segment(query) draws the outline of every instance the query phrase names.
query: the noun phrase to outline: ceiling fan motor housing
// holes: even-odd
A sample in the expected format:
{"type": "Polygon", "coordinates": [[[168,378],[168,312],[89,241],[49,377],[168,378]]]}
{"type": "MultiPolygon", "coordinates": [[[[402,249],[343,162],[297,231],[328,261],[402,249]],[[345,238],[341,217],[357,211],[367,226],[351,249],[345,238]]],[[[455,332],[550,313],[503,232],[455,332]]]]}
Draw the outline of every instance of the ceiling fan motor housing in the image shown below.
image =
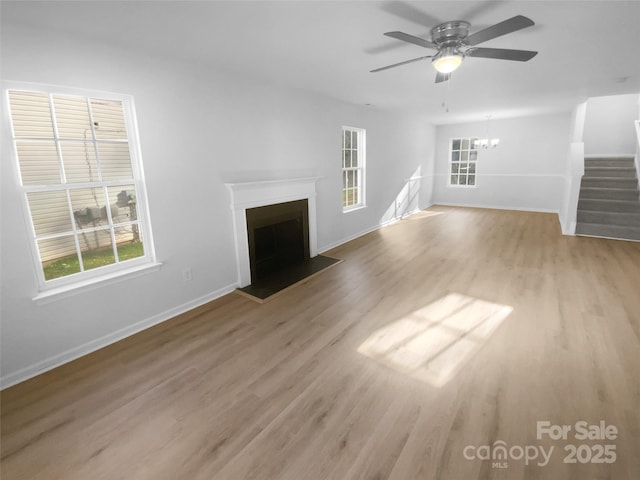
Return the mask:
{"type": "Polygon", "coordinates": [[[456,20],[456,21],[445,22],[433,28],[430,33],[432,42],[438,45],[455,44],[468,36],[469,32],[470,24],[469,22],[456,20]]]}

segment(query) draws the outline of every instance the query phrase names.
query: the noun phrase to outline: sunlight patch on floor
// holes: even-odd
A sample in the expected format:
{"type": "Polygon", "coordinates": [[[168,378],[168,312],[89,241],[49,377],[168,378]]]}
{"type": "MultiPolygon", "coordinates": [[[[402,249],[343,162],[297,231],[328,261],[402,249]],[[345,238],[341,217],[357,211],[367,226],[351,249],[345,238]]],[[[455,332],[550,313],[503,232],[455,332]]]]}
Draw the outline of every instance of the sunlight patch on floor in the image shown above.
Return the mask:
{"type": "Polygon", "coordinates": [[[452,378],[460,369],[484,344],[512,311],[512,307],[498,304],[455,293],[452,293],[376,331],[358,348],[358,352],[371,358],[397,371],[427,382],[435,386],[442,386],[452,378]]]}

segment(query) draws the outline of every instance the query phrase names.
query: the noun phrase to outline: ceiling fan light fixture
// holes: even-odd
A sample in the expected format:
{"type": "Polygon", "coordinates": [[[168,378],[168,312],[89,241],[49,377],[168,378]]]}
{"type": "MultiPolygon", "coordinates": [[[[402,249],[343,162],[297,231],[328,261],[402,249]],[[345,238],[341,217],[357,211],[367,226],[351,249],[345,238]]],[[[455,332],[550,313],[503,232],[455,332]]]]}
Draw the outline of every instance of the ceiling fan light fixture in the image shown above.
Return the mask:
{"type": "Polygon", "coordinates": [[[463,56],[453,48],[445,48],[433,59],[432,63],[435,69],[439,72],[445,74],[450,73],[456,70],[461,64],[463,60],[463,56]]]}

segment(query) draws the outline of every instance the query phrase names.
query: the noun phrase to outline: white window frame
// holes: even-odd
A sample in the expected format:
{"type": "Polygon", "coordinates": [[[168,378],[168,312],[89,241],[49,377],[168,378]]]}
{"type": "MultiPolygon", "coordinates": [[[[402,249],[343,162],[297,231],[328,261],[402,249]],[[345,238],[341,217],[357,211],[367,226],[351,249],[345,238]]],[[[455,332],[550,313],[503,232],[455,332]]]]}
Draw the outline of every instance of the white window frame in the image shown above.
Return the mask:
{"type": "MultiPolygon", "coordinates": [[[[479,152],[477,146],[477,137],[458,137],[451,138],[449,144],[448,167],[447,183],[448,187],[457,188],[477,188],[478,182],[478,158],[479,152]],[[474,180],[474,184],[461,184],[452,182],[452,178],[455,174],[459,180],[461,173],[460,168],[463,163],[467,163],[467,169],[471,164],[475,165],[473,174],[474,180]],[[454,141],[459,141],[461,145],[460,149],[454,150],[453,147],[454,141]],[[468,148],[463,149],[461,144],[465,141],[468,142],[468,148]],[[458,159],[454,161],[454,154],[458,152],[458,159]],[[467,158],[463,160],[463,152],[467,152],[467,158]],[[474,152],[475,159],[471,160],[472,152],[474,152]],[[456,166],[457,172],[453,171],[456,166]]],[[[465,173],[467,183],[469,175],[468,169],[465,173]]]]}
{"type": "MultiPolygon", "coordinates": [[[[83,289],[100,282],[111,282],[119,277],[137,274],[146,270],[156,270],[161,267],[156,258],[149,213],[139,137],[133,97],[130,95],[68,87],[22,82],[2,81],[2,93],[4,101],[3,115],[5,126],[2,138],[11,143],[15,181],[20,191],[21,203],[25,222],[29,231],[31,252],[36,276],[38,280],[38,293],[33,300],[38,300],[83,289]],[[57,185],[23,185],[20,169],[16,142],[10,108],[9,91],[23,91],[44,93],[50,96],[55,94],[112,100],[122,102],[133,175],[133,179],[84,183],[66,182],[64,178],[57,185]],[[31,216],[27,194],[31,192],[42,192],[58,190],[68,191],[72,189],[95,186],[118,186],[119,184],[133,185],[136,190],[136,201],[137,221],[143,241],[143,256],[49,280],[45,280],[44,272],[37,243],[37,237],[31,216]]],[[[60,139],[54,126],[54,138],[58,151],[60,139]]],[[[74,235],[78,235],[76,228],[72,221],[74,235]]]]}
{"type": "Polygon", "coordinates": [[[341,149],[341,182],[342,186],[341,191],[343,210],[343,214],[366,207],[366,130],[362,128],[343,126],[341,133],[341,140],[342,144],[341,149]],[[345,166],[345,150],[345,134],[346,131],[353,132],[357,134],[357,149],[348,149],[357,151],[358,163],[358,167],[349,167],[345,166]],[[344,205],[345,193],[344,183],[348,172],[355,172],[357,180],[358,202],[347,206],[344,205]]]}

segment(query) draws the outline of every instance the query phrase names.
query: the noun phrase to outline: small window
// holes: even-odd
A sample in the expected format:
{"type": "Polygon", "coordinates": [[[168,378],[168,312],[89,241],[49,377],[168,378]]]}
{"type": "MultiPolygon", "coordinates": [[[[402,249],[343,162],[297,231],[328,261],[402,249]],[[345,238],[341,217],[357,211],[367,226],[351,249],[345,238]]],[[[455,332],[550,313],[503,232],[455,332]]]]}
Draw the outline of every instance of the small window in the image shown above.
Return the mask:
{"type": "Polygon", "coordinates": [[[342,134],[342,187],[343,211],[348,211],[365,205],[365,130],[357,128],[343,127],[342,134]]]}
{"type": "Polygon", "coordinates": [[[149,263],[155,263],[145,198],[145,194],[132,100],[129,96],[109,94],[90,94],[77,90],[63,92],[43,86],[6,89],[21,189],[31,225],[32,243],[41,290],[67,285],[149,263]]]}
{"type": "Polygon", "coordinates": [[[477,138],[457,138],[450,141],[449,182],[449,186],[475,187],[476,183],[476,168],[478,151],[476,150],[477,142],[477,138]]]}

